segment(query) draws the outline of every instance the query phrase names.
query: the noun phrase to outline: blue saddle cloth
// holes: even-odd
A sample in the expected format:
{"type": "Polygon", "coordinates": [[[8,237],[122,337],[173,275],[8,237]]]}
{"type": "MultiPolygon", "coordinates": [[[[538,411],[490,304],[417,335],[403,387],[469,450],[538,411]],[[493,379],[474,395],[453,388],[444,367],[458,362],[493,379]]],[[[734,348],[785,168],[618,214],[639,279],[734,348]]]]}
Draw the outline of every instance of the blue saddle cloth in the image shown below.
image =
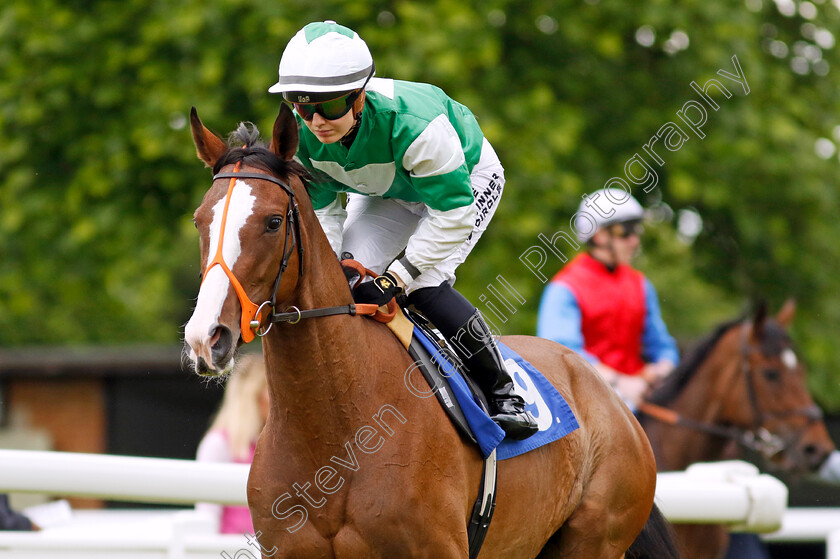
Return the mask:
{"type": "MultiPolygon", "coordinates": [[[[570,407],[562,396],[536,368],[507,346],[499,342],[498,346],[516,386],[516,393],[524,397],[528,409],[538,421],[539,432],[523,441],[504,440],[504,431],[481,409],[461,375],[456,372],[448,375],[449,384],[478,442],[479,448],[486,459],[496,448],[498,461],[514,457],[559,439],[576,430],[579,425],[570,407]]],[[[414,335],[432,355],[440,354],[436,345],[427,337],[423,331],[415,326],[414,335]]],[[[448,362],[438,364],[439,369],[448,372],[457,370],[455,366],[448,362]]]]}

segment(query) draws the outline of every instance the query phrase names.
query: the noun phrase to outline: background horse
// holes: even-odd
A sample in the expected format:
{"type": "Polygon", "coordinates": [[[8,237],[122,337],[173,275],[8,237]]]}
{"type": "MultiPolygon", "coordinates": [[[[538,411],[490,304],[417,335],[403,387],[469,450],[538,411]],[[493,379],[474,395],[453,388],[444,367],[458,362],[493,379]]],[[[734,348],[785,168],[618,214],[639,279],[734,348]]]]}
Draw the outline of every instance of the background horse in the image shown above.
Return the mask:
{"type": "MultiPolygon", "coordinates": [[[[292,161],[298,141],[298,127],[288,108],[281,107],[268,150],[256,143],[256,132],[240,125],[233,150],[203,126],[193,109],[191,124],[198,155],[217,174],[194,217],[200,234],[202,281],[194,313],[185,328],[185,339],[198,374],[223,375],[232,369],[236,348],[253,337],[252,319],[262,338],[272,404],[266,426],[259,439],[248,483],[248,502],[264,556],[278,558],[468,558],[467,524],[482,477],[482,459],[477,448],[465,443],[434,398],[419,398],[406,387],[406,377],[413,369],[413,360],[386,326],[347,312],[353,302],[345,276],[316,218],[303,181],[304,169],[292,161]],[[267,317],[274,306],[289,313],[267,317]]],[[[497,501],[494,518],[479,556],[506,558],[621,558],[646,523],[654,500],[655,460],[643,431],[629,410],[581,357],[555,343],[532,337],[512,336],[503,341],[543,372],[569,403],[581,427],[562,439],[499,464],[497,501]]],[[[639,549],[627,557],[672,556],[639,549]]]]}
{"type": "MultiPolygon", "coordinates": [[[[764,305],[760,306],[750,321],[741,319],[721,325],[675,370],[649,400],[654,406],[642,404],[641,422],[650,439],[660,471],[682,470],[694,462],[732,459],[739,447],[757,452],[764,458],[768,469],[796,474],[815,473],[834,447],[822,419],[821,411],[812,400],[805,383],[805,368],[795,353],[787,328],[793,318],[795,305],[789,300],[774,319],[767,318],[764,305]]],[[[730,540],[725,527],[679,525],[676,531],[686,557],[701,559],[723,558],[730,540]]]]}

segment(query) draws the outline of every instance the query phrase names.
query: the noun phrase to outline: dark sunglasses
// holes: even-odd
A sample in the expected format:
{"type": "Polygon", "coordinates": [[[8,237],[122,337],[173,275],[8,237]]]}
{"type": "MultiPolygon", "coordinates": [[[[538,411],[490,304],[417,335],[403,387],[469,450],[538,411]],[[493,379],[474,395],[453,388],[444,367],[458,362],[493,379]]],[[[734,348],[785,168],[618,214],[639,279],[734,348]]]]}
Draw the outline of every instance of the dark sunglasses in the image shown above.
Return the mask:
{"type": "Polygon", "coordinates": [[[629,221],[625,222],[621,222],[610,225],[608,229],[611,235],[615,237],[628,238],[633,235],[641,236],[644,231],[643,225],[638,221],[629,221]]]}
{"type": "Polygon", "coordinates": [[[344,116],[352,107],[357,98],[360,96],[362,90],[360,89],[330,100],[314,103],[291,103],[296,111],[304,120],[311,121],[316,113],[328,120],[335,120],[344,116]]]}

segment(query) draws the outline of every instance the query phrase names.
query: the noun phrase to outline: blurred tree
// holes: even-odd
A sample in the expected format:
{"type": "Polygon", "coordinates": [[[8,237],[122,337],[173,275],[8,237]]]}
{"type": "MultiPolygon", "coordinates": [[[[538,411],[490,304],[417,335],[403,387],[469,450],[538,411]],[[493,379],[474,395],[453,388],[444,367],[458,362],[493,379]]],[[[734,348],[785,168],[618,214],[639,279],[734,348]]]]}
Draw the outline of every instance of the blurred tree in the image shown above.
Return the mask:
{"type": "MultiPolygon", "coordinates": [[[[505,316],[503,331],[533,333],[537,306],[543,284],[518,258],[543,235],[566,230],[583,193],[598,190],[612,177],[624,177],[625,162],[638,152],[656,172],[659,184],[646,195],[638,185],[632,191],[659,216],[648,229],[641,266],[659,287],[665,317],[678,337],[693,340],[761,296],[776,306],[791,295],[801,304],[794,331],[812,370],[812,385],[824,405],[840,409],[840,384],[832,373],[840,364],[833,340],[840,334],[838,185],[837,160],[840,65],[834,40],[840,30],[837,3],[822,0],[660,1],[634,6],[621,1],[465,0],[270,3],[241,0],[143,2],[8,0],[0,8],[0,170],[0,345],[85,343],[176,342],[198,287],[198,253],[190,216],[210,181],[195,158],[186,119],[191,104],[197,106],[205,123],[218,132],[231,131],[239,120],[252,120],[268,131],[280,100],[268,94],[284,46],[293,33],[310,20],[334,19],[357,30],[373,49],[379,76],[433,82],[472,109],[508,168],[505,198],[492,226],[460,273],[459,286],[480,308],[493,297],[487,287],[501,274],[527,301],[505,316]],[[716,77],[734,93],[729,99],[713,88],[709,93],[721,109],[708,111],[703,140],[693,134],[676,152],[659,149],[663,162],[657,165],[642,148],[664,123],[681,122],[676,115],[686,101],[701,99],[690,83],[702,84],[716,77]],[[732,56],[736,55],[751,91],[717,74],[719,69],[734,73],[732,56]],[[687,209],[700,217],[703,230],[686,232],[678,226],[687,209]]],[[[543,269],[549,278],[562,263],[554,258],[543,269]]]]}

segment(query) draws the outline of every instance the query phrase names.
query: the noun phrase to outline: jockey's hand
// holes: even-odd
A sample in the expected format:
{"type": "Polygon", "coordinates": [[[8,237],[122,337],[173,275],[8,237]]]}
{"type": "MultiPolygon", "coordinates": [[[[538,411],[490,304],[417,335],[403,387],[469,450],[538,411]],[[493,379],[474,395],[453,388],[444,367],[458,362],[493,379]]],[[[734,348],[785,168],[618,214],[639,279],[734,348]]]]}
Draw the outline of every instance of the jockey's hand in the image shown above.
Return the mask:
{"type": "Polygon", "coordinates": [[[356,303],[373,303],[381,306],[386,304],[402,291],[398,279],[393,276],[389,271],[375,278],[371,281],[366,282],[353,289],[353,296],[356,303]]]}
{"type": "Polygon", "coordinates": [[[674,367],[674,363],[666,359],[660,361],[655,363],[647,363],[643,368],[640,374],[652,387],[656,387],[660,386],[665,377],[673,371],[674,367]]]}
{"type": "Polygon", "coordinates": [[[621,397],[634,406],[638,406],[648,390],[649,386],[646,380],[638,375],[629,375],[621,374],[615,379],[614,386],[621,397]]]}

